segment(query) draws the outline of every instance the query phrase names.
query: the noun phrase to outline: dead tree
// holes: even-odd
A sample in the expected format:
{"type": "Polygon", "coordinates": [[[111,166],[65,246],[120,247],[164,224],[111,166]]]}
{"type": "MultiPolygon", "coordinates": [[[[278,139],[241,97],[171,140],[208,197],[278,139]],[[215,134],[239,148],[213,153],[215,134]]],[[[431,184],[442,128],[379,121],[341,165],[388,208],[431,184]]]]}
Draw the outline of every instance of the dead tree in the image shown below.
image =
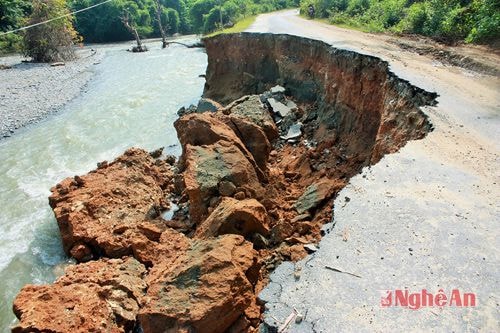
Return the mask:
{"type": "Polygon", "coordinates": [[[122,17],[120,18],[122,22],[128,31],[133,35],[136,40],[137,46],[136,46],[132,48],[132,52],[143,52],[147,51],[147,48],[143,45],[139,35],[136,28],[130,23],[129,14],[125,11],[122,17]]]}
{"type": "Polygon", "coordinates": [[[162,48],[166,48],[168,45],[168,43],[166,39],[166,34],[162,24],[161,19],[162,8],[161,4],[159,0],[155,0],[156,8],[156,13],[159,30],[162,38],[162,48]]]}

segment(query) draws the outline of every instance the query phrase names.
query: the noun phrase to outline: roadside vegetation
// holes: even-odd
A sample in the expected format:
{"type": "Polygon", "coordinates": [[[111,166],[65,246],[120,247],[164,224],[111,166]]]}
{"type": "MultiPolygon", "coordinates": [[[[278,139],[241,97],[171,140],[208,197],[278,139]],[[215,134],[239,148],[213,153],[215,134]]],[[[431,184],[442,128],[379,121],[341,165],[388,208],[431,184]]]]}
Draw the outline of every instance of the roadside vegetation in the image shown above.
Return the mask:
{"type": "Polygon", "coordinates": [[[207,37],[210,37],[215,36],[220,34],[237,33],[245,31],[254,22],[256,18],[256,14],[251,16],[247,17],[237,22],[234,26],[225,28],[222,30],[218,30],[207,35],[207,37]]]}
{"type": "Polygon", "coordinates": [[[315,18],[326,19],[331,23],[346,26],[371,32],[389,32],[405,34],[417,34],[431,37],[439,41],[447,43],[455,43],[463,41],[470,43],[491,43],[500,38],[500,1],[496,0],[301,0],[301,14],[307,15],[309,5],[313,4],[315,11],[315,18]]]}
{"type": "MultiPolygon", "coordinates": [[[[249,18],[260,13],[299,6],[299,0],[159,0],[161,8],[159,17],[166,35],[183,34],[207,34],[225,28],[230,28],[242,20],[245,25],[249,23],[249,18]]],[[[137,31],[140,38],[162,37],[158,22],[157,0],[114,0],[107,3],[76,15],[73,21],[75,29],[84,42],[110,42],[130,40],[132,36],[130,30],[124,23],[123,17],[127,18],[126,22],[137,31]]],[[[104,0],[33,0],[0,0],[0,33],[28,25],[35,3],[42,3],[50,7],[57,3],[61,3],[71,11],[79,10],[102,2],[104,0]]],[[[20,51],[23,45],[23,33],[18,33],[0,36],[0,53],[6,53],[20,51]]]]}

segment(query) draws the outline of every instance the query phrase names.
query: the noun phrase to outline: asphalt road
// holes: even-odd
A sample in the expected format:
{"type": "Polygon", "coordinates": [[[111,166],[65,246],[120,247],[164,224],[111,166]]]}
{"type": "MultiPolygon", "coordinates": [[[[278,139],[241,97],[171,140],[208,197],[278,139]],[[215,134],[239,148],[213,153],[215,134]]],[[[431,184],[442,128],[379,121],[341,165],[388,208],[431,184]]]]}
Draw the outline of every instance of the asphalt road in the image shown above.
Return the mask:
{"type": "MultiPolygon", "coordinates": [[[[424,139],[410,142],[397,153],[385,156],[380,162],[351,179],[350,183],[338,196],[334,205],[334,221],[329,226],[331,230],[319,244],[319,251],[298,263],[284,263],[271,275],[271,283],[259,296],[267,302],[264,320],[277,328],[292,318],[285,332],[500,332],[500,271],[499,244],[500,200],[500,78],[442,64],[431,57],[404,50],[396,45],[395,37],[362,33],[303,19],[293,10],[261,15],[247,31],[292,34],[322,40],[334,46],[380,57],[390,63],[393,72],[417,86],[439,94],[438,106],[424,109],[436,129],[424,139]],[[441,288],[447,297],[445,306],[422,306],[418,309],[400,306],[381,307],[381,296],[388,289],[394,295],[398,289],[421,294],[423,289],[436,296],[441,288]],[[476,306],[457,306],[457,301],[450,303],[453,290],[475,294],[476,306]],[[294,313],[300,314],[301,322],[293,318],[294,313]]],[[[479,48],[460,48],[456,52],[466,52],[500,65],[499,57],[484,52],[479,48]]]]}

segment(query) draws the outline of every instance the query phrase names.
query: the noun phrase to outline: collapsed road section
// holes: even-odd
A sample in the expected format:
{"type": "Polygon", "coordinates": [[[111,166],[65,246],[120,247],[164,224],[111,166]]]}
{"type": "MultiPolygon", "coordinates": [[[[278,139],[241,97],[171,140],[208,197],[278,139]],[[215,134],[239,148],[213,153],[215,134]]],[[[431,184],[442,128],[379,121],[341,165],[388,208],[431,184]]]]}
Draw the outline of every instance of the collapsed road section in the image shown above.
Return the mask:
{"type": "Polygon", "coordinates": [[[183,150],[179,160],[162,154],[161,150],[149,153],[133,147],[112,162],[100,162],[97,169],[85,175],[66,179],[54,187],[49,201],[58,222],[65,251],[80,263],[67,268],[66,273],[51,285],[23,287],[14,303],[14,311],[19,320],[13,332],[49,331],[54,332],[100,331],[119,332],[255,332],[262,328],[261,317],[264,304],[258,298],[270,272],[283,260],[299,260],[314,250],[321,237],[322,226],[330,221],[334,196],[364,167],[377,162],[384,154],[398,151],[407,141],[422,138],[433,128],[419,107],[435,104],[436,95],[422,90],[396,77],[381,59],[333,48],[321,42],[285,35],[238,34],[217,36],[204,41],[209,59],[205,92],[198,105],[181,109],[175,127],[183,150]]]}

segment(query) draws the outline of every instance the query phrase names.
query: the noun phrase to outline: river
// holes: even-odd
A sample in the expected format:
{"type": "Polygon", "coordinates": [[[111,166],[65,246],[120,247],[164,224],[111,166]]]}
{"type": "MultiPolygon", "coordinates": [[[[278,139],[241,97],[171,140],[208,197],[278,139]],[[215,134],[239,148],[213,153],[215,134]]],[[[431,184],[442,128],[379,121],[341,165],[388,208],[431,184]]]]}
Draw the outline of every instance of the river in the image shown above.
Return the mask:
{"type": "Polygon", "coordinates": [[[196,103],[203,91],[204,79],[198,76],[205,73],[207,59],[203,49],[189,49],[179,45],[172,45],[164,50],[159,49],[159,43],[153,44],[149,53],[135,54],[123,51],[131,43],[100,46],[106,53],[106,57],[95,68],[96,73],[83,94],[69,103],[57,114],[34,126],[29,127],[10,138],[0,141],[0,302],[0,332],[8,332],[15,319],[11,309],[13,299],[23,285],[30,283],[39,284],[52,282],[68,260],[63,251],[56,222],[48,203],[50,188],[66,177],[88,172],[96,167],[96,163],[103,160],[111,160],[128,148],[134,146],[150,150],[166,146],[166,153],[180,155],[180,148],[173,125],[177,110],[182,106],[196,103]]]}

